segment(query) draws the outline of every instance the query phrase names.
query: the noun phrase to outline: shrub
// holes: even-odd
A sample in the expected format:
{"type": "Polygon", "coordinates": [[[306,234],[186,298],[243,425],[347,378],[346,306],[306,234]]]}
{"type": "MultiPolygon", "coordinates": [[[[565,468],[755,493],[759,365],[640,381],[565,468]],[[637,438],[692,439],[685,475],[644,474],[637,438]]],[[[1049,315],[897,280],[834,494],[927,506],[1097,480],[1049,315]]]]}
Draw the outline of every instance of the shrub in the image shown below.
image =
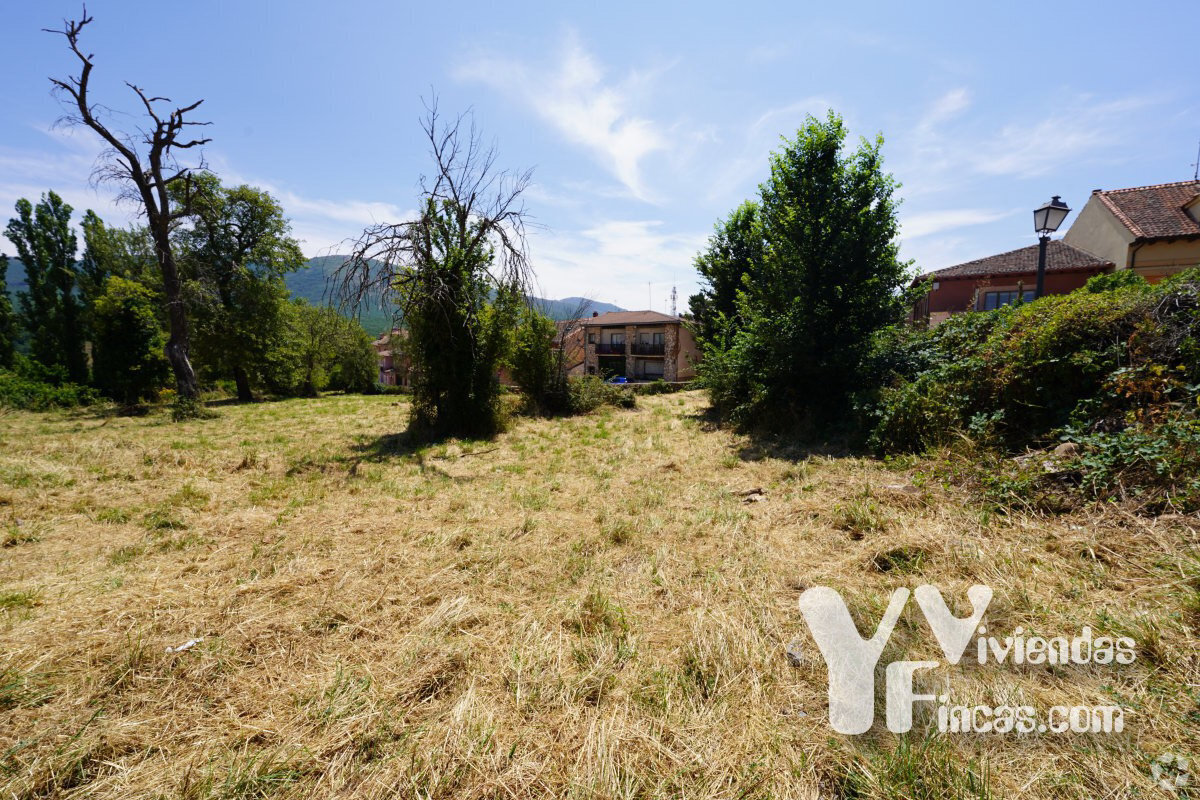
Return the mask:
{"type": "Polygon", "coordinates": [[[1141,275],[1131,270],[1120,270],[1096,275],[1089,279],[1083,289],[1087,293],[1098,293],[1131,287],[1136,287],[1140,289],[1149,289],[1150,285],[1141,275]]]}
{"type": "Polygon", "coordinates": [[[570,396],[570,408],[573,413],[588,413],[606,405],[622,408],[634,408],[636,404],[635,396],[625,388],[604,382],[597,376],[588,375],[569,379],[568,385],[570,396]]]}
{"type": "Polygon", "coordinates": [[[65,382],[56,385],[35,380],[4,369],[0,369],[0,405],[21,410],[42,411],[58,408],[71,408],[94,404],[100,399],[93,388],[65,382]]]}
{"type": "Polygon", "coordinates": [[[1175,510],[1188,511],[1200,510],[1200,420],[1193,414],[1175,413],[1160,421],[1138,422],[1120,431],[1087,433],[1069,432],[1067,438],[1081,445],[1080,455],[1072,462],[1080,471],[1081,488],[1094,499],[1131,500],[1151,511],[1175,510]]]}
{"type": "Polygon", "coordinates": [[[564,342],[553,320],[531,307],[522,311],[521,321],[515,332],[511,358],[512,375],[524,394],[528,412],[536,414],[560,414],[571,410],[571,398],[564,362],[564,342]]]}
{"type": "Polygon", "coordinates": [[[871,426],[870,442],[879,453],[922,451],[966,438],[977,455],[963,461],[966,479],[1002,505],[1020,504],[1047,511],[1066,510],[1081,498],[1131,501],[1148,510],[1200,509],[1200,273],[1193,269],[1154,286],[1128,276],[1092,282],[1083,290],[981,314],[970,313],[954,317],[933,331],[894,332],[878,338],[872,362],[880,389],[858,406],[871,426]],[[1003,452],[1054,443],[1061,439],[1077,443],[1080,449],[1062,457],[1001,458],[1003,452]]]}
{"type": "Polygon", "coordinates": [[[630,388],[634,394],[649,396],[674,393],[688,388],[688,384],[679,382],[675,382],[669,383],[661,378],[648,383],[632,384],[630,388]]]}
{"type": "Polygon", "coordinates": [[[92,311],[94,335],[93,352],[95,383],[109,397],[128,406],[156,396],[168,379],[169,366],[164,354],[165,336],[158,321],[155,296],[149,289],[138,283],[113,274],[105,283],[103,293],[95,300],[92,311]]]}
{"type": "Polygon", "coordinates": [[[884,387],[868,405],[873,416],[871,444],[879,452],[918,451],[950,441],[959,432],[969,431],[1003,447],[1016,448],[1047,439],[1054,430],[1066,425],[1079,404],[1098,395],[1111,373],[1127,365],[1135,353],[1129,344],[1136,334],[1153,335],[1155,299],[1160,296],[1135,285],[1097,293],[1085,292],[1045,297],[1032,303],[987,312],[957,315],[932,331],[884,343],[874,358],[893,372],[882,376],[884,387]]]}

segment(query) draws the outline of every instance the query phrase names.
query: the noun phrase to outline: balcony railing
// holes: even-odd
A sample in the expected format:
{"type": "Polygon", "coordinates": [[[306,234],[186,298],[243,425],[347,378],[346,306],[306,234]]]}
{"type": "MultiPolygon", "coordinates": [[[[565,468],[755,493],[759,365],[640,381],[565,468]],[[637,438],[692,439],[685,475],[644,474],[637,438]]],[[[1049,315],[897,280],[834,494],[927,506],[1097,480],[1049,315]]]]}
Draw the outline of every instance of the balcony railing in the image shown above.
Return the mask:
{"type": "Polygon", "coordinates": [[[600,355],[625,355],[625,343],[598,343],[596,346],[596,352],[600,355]]]}
{"type": "Polygon", "coordinates": [[[662,343],[634,343],[632,346],[632,353],[636,355],[651,356],[660,356],[665,354],[665,345],[662,343]]]}

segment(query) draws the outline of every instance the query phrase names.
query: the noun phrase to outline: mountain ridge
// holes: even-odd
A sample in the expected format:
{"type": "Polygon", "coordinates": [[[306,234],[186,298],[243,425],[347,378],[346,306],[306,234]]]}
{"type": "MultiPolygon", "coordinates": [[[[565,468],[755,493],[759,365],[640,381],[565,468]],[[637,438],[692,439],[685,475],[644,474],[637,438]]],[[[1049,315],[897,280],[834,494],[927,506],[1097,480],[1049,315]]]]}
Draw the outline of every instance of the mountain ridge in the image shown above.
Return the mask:
{"type": "MultiPolygon", "coordinates": [[[[345,259],[342,255],[311,257],[303,267],[284,276],[285,284],[293,297],[300,297],[315,305],[326,305],[332,297],[328,290],[329,278],[345,259]]],[[[536,297],[531,297],[531,302],[543,313],[555,320],[571,319],[575,316],[590,316],[591,312],[602,313],[626,310],[615,305],[573,296],[556,300],[536,297]]],[[[367,302],[358,313],[344,313],[349,317],[356,317],[368,333],[376,337],[392,327],[392,314],[375,303],[367,302]]],[[[15,306],[17,292],[27,289],[27,284],[23,263],[10,255],[8,262],[7,285],[15,306]]]]}

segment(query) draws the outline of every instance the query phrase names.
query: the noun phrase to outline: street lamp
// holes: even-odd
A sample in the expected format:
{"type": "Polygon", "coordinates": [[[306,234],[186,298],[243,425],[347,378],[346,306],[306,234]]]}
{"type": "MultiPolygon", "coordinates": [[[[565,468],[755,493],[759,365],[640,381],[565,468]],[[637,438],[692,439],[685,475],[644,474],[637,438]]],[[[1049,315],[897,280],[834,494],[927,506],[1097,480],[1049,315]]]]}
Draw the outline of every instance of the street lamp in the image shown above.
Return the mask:
{"type": "Polygon", "coordinates": [[[1044,293],[1044,286],[1047,246],[1050,239],[1050,234],[1056,231],[1070,211],[1069,207],[1057,195],[1034,211],[1035,232],[1039,234],[1039,248],[1035,295],[1035,299],[1042,297],[1044,293]]]}

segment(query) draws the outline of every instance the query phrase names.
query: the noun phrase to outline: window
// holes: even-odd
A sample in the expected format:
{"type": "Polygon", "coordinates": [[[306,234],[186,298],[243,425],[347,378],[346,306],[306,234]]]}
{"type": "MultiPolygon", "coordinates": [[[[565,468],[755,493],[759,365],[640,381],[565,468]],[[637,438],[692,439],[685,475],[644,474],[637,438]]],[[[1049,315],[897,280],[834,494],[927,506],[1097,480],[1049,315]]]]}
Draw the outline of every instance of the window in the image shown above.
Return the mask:
{"type": "Polygon", "coordinates": [[[655,345],[663,345],[665,342],[665,333],[654,333],[652,343],[655,345]]]}
{"type": "Polygon", "coordinates": [[[625,335],[622,331],[622,333],[610,333],[610,343],[614,345],[623,345],[625,342],[625,335]]]}
{"type": "Polygon", "coordinates": [[[1026,290],[1022,292],[1015,290],[1006,290],[1004,291],[996,291],[986,292],[983,297],[981,308],[986,311],[994,310],[1017,301],[1019,296],[1023,302],[1031,302],[1034,298],[1034,290],[1026,290]]]}
{"type": "Polygon", "coordinates": [[[596,344],[596,337],[594,333],[589,333],[586,341],[590,344],[596,344]]]}

